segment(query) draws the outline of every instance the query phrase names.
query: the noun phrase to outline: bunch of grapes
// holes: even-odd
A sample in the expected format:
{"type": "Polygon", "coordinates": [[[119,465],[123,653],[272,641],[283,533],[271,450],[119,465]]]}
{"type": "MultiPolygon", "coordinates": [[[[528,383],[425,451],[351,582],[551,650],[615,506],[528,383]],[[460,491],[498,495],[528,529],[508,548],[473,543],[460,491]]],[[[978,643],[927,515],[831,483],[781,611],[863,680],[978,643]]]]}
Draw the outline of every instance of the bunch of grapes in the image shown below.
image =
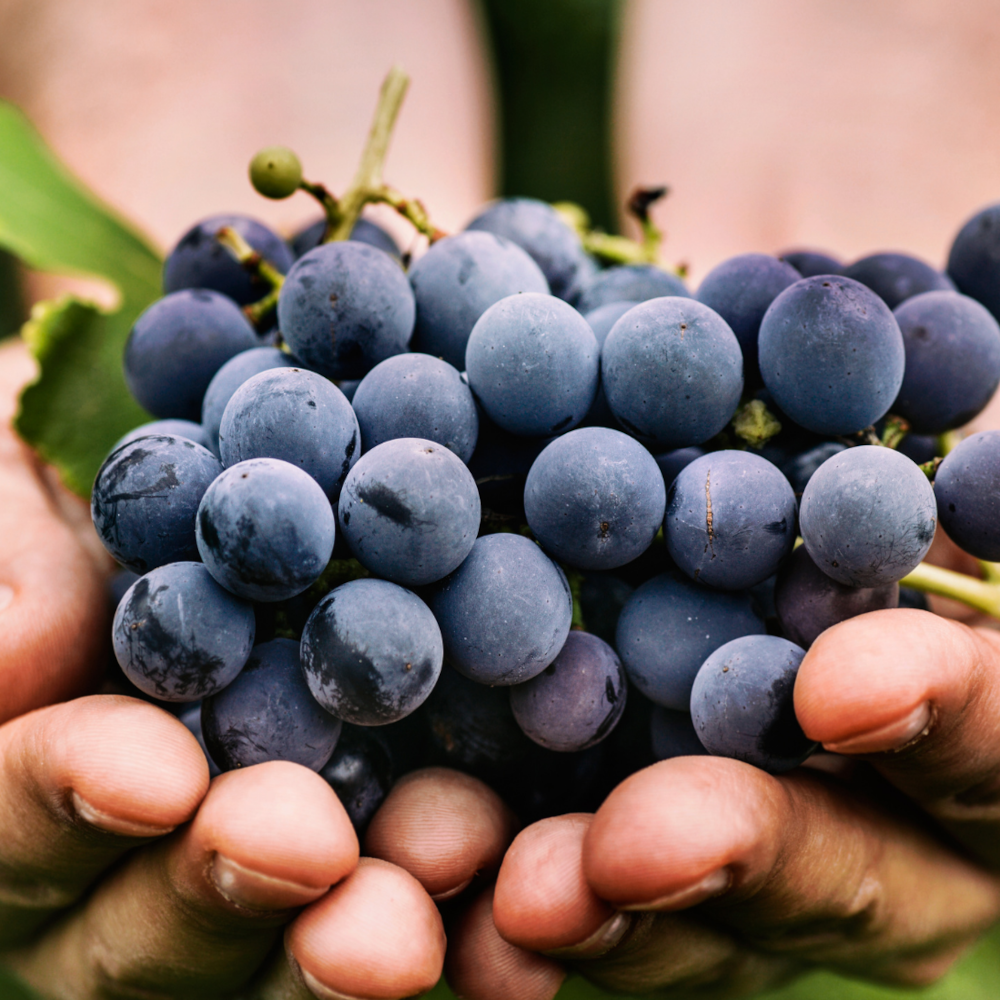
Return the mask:
{"type": "MultiPolygon", "coordinates": [[[[720,753],[777,773],[800,765],[815,749],[796,722],[791,691],[804,653],[822,631],[854,615],[924,600],[900,583],[922,563],[938,524],[978,560],[1000,560],[1000,432],[973,434],[940,458],[939,439],[983,410],[1000,381],[1000,205],[985,209],[961,228],[945,274],[906,254],[876,253],[847,266],[821,253],[744,254],[717,265],[694,292],[656,260],[655,240],[637,244],[580,232],[567,214],[535,199],[509,198],[484,207],[460,234],[441,234],[421,206],[369,177],[340,199],[305,179],[293,153],[271,148],[253,159],[250,179],[269,198],[304,190],[320,200],[326,215],[288,241],[247,216],[214,216],[191,227],[165,260],[164,295],[136,321],[123,360],[130,392],[156,418],[116,443],[93,485],[92,513],[100,538],[123,568],[112,639],[124,677],[147,697],[177,705],[216,768],[225,770],[281,758],[322,773],[361,830],[400,774],[437,762],[487,779],[527,819],[596,806],[619,780],[660,758],[720,753]],[[428,241],[415,260],[386,231],[357,213],[370,200],[392,204],[428,241]]],[[[651,229],[648,192],[632,201],[649,237],[651,229]]]]}

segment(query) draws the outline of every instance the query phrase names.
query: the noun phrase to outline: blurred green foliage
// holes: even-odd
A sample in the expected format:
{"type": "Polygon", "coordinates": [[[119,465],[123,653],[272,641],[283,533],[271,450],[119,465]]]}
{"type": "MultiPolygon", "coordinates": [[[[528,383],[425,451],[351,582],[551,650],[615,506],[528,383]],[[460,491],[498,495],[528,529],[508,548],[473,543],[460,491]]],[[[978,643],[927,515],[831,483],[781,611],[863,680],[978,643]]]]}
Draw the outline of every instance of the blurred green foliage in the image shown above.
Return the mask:
{"type": "Polygon", "coordinates": [[[532,196],[549,201],[572,201],[584,206],[595,225],[616,232],[617,218],[612,171],[612,88],[622,3],[614,0],[480,0],[497,79],[499,159],[498,176],[499,194],[532,196]]]}

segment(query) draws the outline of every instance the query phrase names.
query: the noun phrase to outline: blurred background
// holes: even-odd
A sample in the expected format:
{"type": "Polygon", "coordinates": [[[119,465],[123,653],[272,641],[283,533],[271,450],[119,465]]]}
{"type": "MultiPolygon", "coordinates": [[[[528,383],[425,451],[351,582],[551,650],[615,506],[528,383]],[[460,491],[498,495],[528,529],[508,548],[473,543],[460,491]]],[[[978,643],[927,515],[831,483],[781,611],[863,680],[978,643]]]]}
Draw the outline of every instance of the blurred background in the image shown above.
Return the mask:
{"type": "MultiPolygon", "coordinates": [[[[246,179],[246,162],[259,147],[281,143],[298,150],[309,176],[342,191],[353,173],[382,76],[393,61],[403,64],[413,79],[388,160],[387,180],[425,203],[439,227],[460,229],[481,203],[499,192],[578,201],[609,231],[628,226],[619,210],[634,185],[668,183],[673,193],[653,211],[667,235],[666,258],[689,263],[693,284],[722,258],[745,251],[817,246],[849,260],[877,250],[906,250],[940,267],[955,231],[976,208],[1000,198],[1000,15],[989,0],[699,0],[287,0],[280,4],[257,0],[0,0],[0,95],[21,105],[61,157],[95,191],[167,249],[195,219],[220,211],[248,211],[288,232],[317,214],[306,195],[274,204],[255,195],[246,179]]],[[[10,268],[0,297],[9,307],[2,323],[12,329],[10,268]]],[[[34,279],[29,296],[50,293],[52,279],[34,279]]],[[[407,227],[393,218],[394,231],[408,239],[407,227]]]]}

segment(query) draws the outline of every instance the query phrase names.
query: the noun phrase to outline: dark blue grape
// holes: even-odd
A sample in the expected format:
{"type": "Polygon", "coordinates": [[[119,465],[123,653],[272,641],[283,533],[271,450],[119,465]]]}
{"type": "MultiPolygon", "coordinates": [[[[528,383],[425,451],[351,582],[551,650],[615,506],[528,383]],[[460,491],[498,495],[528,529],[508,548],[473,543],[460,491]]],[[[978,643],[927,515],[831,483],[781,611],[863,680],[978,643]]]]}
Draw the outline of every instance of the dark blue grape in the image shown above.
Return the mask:
{"type": "Polygon", "coordinates": [[[206,746],[202,729],[201,712],[202,702],[198,701],[188,707],[177,717],[182,724],[190,731],[197,741],[205,757],[208,766],[210,779],[216,777],[223,772],[211,757],[206,746]]]}
{"type": "Polygon", "coordinates": [[[758,343],[760,368],[765,384],[782,411],[803,428],[822,434],[852,434],[872,424],[888,411],[902,384],[905,358],[902,335],[889,307],[870,289],[846,277],[816,276],[793,284],[776,298],[762,320],[758,343]]]}
{"type": "Polygon", "coordinates": [[[331,557],[336,523],[328,499],[315,481],[298,467],[276,459],[264,458],[238,463],[221,474],[206,491],[197,514],[197,545],[203,561],[214,578],[227,589],[246,599],[266,602],[285,600],[305,591],[319,577],[331,557]]]}
{"type": "Polygon", "coordinates": [[[184,289],[209,289],[222,293],[240,305],[247,305],[265,297],[271,287],[261,279],[250,274],[215,237],[222,227],[230,227],[238,233],[265,259],[281,272],[286,273],[292,265],[292,254],[283,240],[265,225],[249,217],[240,215],[217,215],[202,220],[185,233],[167,257],[164,265],[163,282],[164,292],[169,293],[184,289]]]}
{"type": "Polygon", "coordinates": [[[707,751],[699,739],[689,712],[670,709],[660,706],[654,706],[650,716],[650,735],[653,753],[656,760],[663,760],[681,756],[708,755],[707,751]]]}
{"type": "Polygon", "coordinates": [[[510,688],[511,707],[517,722],[526,735],[541,746],[560,752],[581,751],[597,744],[611,732],[620,720],[626,704],[627,686],[625,672],[614,650],[599,638],[582,631],[571,631],[562,649],[553,662],[531,680],[510,688]]]}
{"type": "Polygon", "coordinates": [[[844,276],[860,282],[870,288],[893,310],[913,296],[930,291],[955,291],[955,286],[948,277],[920,259],[901,253],[878,253],[860,259],[843,269],[844,276]]]}
{"type": "MultiPolygon", "coordinates": [[[[359,218],[352,229],[350,240],[366,243],[398,259],[401,251],[392,236],[380,226],[364,218],[359,218]]],[[[293,255],[297,259],[321,244],[327,225],[326,219],[319,219],[301,230],[289,241],[293,255]]]]}
{"type": "Polygon", "coordinates": [[[222,461],[227,467],[252,458],[275,458],[298,466],[316,481],[332,502],[337,500],[346,477],[360,454],[360,433],[353,409],[341,391],[323,376],[297,368],[276,368],[261,372],[246,380],[233,394],[225,409],[220,427],[219,438],[222,461]]]}
{"type": "Polygon", "coordinates": [[[917,434],[938,435],[966,424],[984,409],[1000,383],[1000,326],[987,309],[972,298],[951,291],[932,291],[909,298],[894,312],[904,339],[906,358],[904,379],[891,411],[906,419],[917,434]]]}
{"type": "Polygon", "coordinates": [[[337,381],[338,386],[344,394],[348,401],[352,401],[357,389],[360,385],[361,379],[346,380],[346,379],[337,381]]]}
{"type": "Polygon", "coordinates": [[[479,430],[476,449],[469,463],[469,468],[476,481],[481,500],[483,521],[495,526],[506,526],[515,528],[524,523],[523,498],[525,480],[532,464],[549,440],[545,438],[526,438],[511,434],[498,426],[480,411],[479,416],[479,430]]]}
{"type": "Polygon", "coordinates": [[[363,450],[367,451],[389,440],[405,437],[425,438],[443,445],[467,463],[475,450],[479,423],[474,397],[456,369],[445,361],[418,353],[409,353],[390,358],[376,366],[360,383],[352,401],[361,431],[363,450]]]}
{"type": "Polygon", "coordinates": [[[665,486],[668,491],[680,471],[696,459],[702,457],[706,452],[700,447],[685,447],[653,456],[663,476],[665,486]]]}
{"type": "Polygon", "coordinates": [[[937,437],[932,435],[907,434],[899,444],[896,450],[905,455],[917,464],[920,465],[933,460],[939,454],[940,450],[937,437]]]}
{"type": "Polygon", "coordinates": [[[776,571],[782,559],[792,550],[796,533],[796,500],[789,482],[773,464],[750,452],[726,450],[710,453],[686,466],[676,477],[669,493],[664,525],[668,550],[675,563],[693,579],[708,586],[737,591],[761,582],[776,571]]]}
{"type": "Polygon", "coordinates": [[[142,577],[127,591],[116,612],[113,627],[113,642],[116,659],[129,680],[144,692],[160,700],[175,702],[195,701],[218,692],[228,685],[244,666],[254,643],[255,621],[253,606],[219,586],[200,562],[175,562],[157,568],[142,577]]]}
{"type": "Polygon", "coordinates": [[[278,299],[278,317],[280,329],[293,354],[308,367],[331,379],[360,378],[381,361],[407,350],[413,330],[415,307],[413,294],[401,268],[390,256],[366,244],[350,240],[321,245],[303,256],[291,267],[278,299]]]}
{"type": "MultiPolygon", "coordinates": [[[[599,348],[603,350],[603,345],[611,329],[620,317],[638,303],[627,301],[609,303],[594,310],[584,317],[590,325],[597,339],[599,348]]],[[[615,428],[619,426],[607,403],[603,387],[599,380],[598,388],[593,402],[582,422],[581,426],[605,426],[615,428]]]]}
{"type": "Polygon", "coordinates": [[[842,275],[844,265],[841,261],[825,253],[811,250],[791,250],[778,253],[778,259],[794,267],[802,277],[812,277],[820,275],[842,275]]]}
{"type": "Polygon", "coordinates": [[[738,340],[744,357],[746,378],[757,378],[757,343],[761,321],[767,309],[780,292],[801,279],[800,273],[792,266],[766,254],[746,253],[729,259],[714,267],[703,280],[696,294],[696,298],[719,314],[730,327],[738,340]]]}
{"type": "Polygon", "coordinates": [[[815,565],[803,544],[796,550],[778,573],[774,596],[776,614],[784,636],[807,650],[820,634],[837,623],[871,611],[897,607],[899,602],[899,585],[895,582],[872,588],[858,588],[845,586],[828,576],[815,565]]]}
{"type": "Polygon", "coordinates": [[[469,384],[490,418],[507,431],[526,436],[546,436],[571,429],[582,420],[596,397],[601,352],[589,325],[575,309],[553,296],[533,293],[509,296],[487,309],[475,324],[467,344],[465,365],[469,384]]]}
{"type": "Polygon", "coordinates": [[[909,459],[894,450],[879,446],[852,447],[828,459],[811,477],[801,499],[800,530],[811,559],[825,573],[842,584],[854,587],[878,587],[900,580],[918,565],[932,543],[936,525],[935,493],[923,472],[909,459]]]}
{"type": "Polygon", "coordinates": [[[903,608],[907,608],[929,612],[932,610],[926,594],[913,588],[905,587],[900,587],[898,607],[903,608]]]}
{"type": "Polygon", "coordinates": [[[521,293],[548,293],[549,287],[542,271],[528,253],[515,244],[491,233],[465,232],[437,241],[410,269],[409,275],[415,297],[417,314],[413,349],[443,359],[460,370],[465,367],[466,346],[473,328],[480,316],[493,304],[510,295],[521,293]]]}
{"type": "Polygon", "coordinates": [[[301,669],[298,642],[279,638],[254,647],[243,669],[235,680],[222,691],[202,702],[202,728],[209,755],[225,771],[273,760],[287,760],[318,772],[329,760],[337,744],[342,722],[324,710],[311,695],[301,669]]]}
{"type": "Polygon", "coordinates": [[[727,643],[709,656],[696,677],[691,696],[691,713],[698,737],[712,755],[736,758],[773,773],[785,772],[799,766],[818,746],[804,735],[795,715],[793,697],[795,679],[805,651],[787,640],[773,636],[746,636],[727,643]]]}
{"type": "Polygon", "coordinates": [[[381,730],[344,724],[339,740],[332,756],[320,773],[337,795],[358,835],[362,835],[372,818],[384,801],[393,785],[393,771],[390,751],[381,738],[381,730]]]}
{"type": "Polygon", "coordinates": [[[464,675],[482,684],[507,685],[519,684],[538,674],[555,659],[569,632],[572,615],[572,597],[564,575],[536,544],[521,536],[507,533],[479,537],[464,563],[436,589],[430,604],[440,625],[450,663],[464,675]]]}
{"type": "Polygon", "coordinates": [[[211,450],[207,436],[201,424],[186,420],[178,419],[165,419],[146,423],[136,427],[120,438],[109,450],[109,455],[123,446],[141,437],[154,436],[165,436],[185,438],[201,446],[211,450]]]}
{"type": "Polygon", "coordinates": [[[515,197],[499,200],[486,207],[465,227],[469,231],[486,231],[505,238],[523,248],[541,268],[552,294],[572,303],[582,287],[585,253],[578,236],[549,204],[532,198],[515,197]]]}
{"type": "Polygon", "coordinates": [[[677,710],[688,710],[691,687],[698,670],[709,654],[723,644],[739,636],[765,634],[765,622],[755,613],[749,594],[715,591],[693,583],[677,572],[656,576],[638,588],[625,605],[618,620],[616,646],[631,683],[653,702],[677,710]]]}
{"type": "Polygon", "coordinates": [[[845,450],[848,446],[839,442],[823,442],[800,453],[783,463],[780,467],[782,473],[787,479],[792,487],[794,493],[799,497],[803,493],[810,478],[823,463],[833,456],[845,450]]]}
{"type": "Polygon", "coordinates": [[[584,287],[576,303],[579,312],[586,314],[608,303],[626,301],[642,302],[650,299],[668,296],[692,297],[681,279],[653,265],[644,263],[612,267],[597,273],[584,287]]]}
{"type": "Polygon", "coordinates": [[[597,636],[613,647],[616,641],[616,629],[621,612],[634,590],[627,582],[611,574],[605,573],[589,573],[584,575],[580,584],[578,598],[583,619],[587,631],[597,636]]]}
{"type": "Polygon", "coordinates": [[[204,493],[222,470],[220,463],[208,450],[188,439],[159,435],[139,438],[112,453],[98,472],[91,495],[91,510],[94,526],[103,544],[117,561],[142,574],[167,563],[197,559],[198,553],[195,537],[195,516],[204,493]]]}
{"type": "Polygon", "coordinates": [[[633,561],[651,545],[662,521],[665,504],[665,487],[657,464],[648,451],[622,432],[600,427],[577,429],[557,438],[544,449],[533,464],[526,480],[524,506],[529,527],[546,551],[559,560],[584,570],[609,570],[633,561]]]}
{"type": "Polygon", "coordinates": [[[414,593],[384,580],[358,579],[338,587],[321,600],[309,618],[302,635],[301,658],[306,680],[314,697],[329,713],[356,725],[386,725],[407,716],[426,700],[441,673],[443,658],[442,634],[429,608],[414,593]]]}
{"type": "Polygon", "coordinates": [[[642,440],[669,449],[701,444],[723,429],[734,414],[743,389],[743,359],[737,339],[725,321],[712,310],[691,298],[667,297],[644,302],[623,315],[610,331],[603,347],[601,361],[603,387],[612,412],[620,424],[642,440]]]}
{"type": "Polygon", "coordinates": [[[275,347],[263,346],[244,351],[229,360],[219,369],[206,390],[202,404],[202,424],[207,441],[206,447],[219,455],[219,430],[225,408],[235,391],[248,379],[260,373],[274,368],[293,367],[298,364],[297,359],[275,347]]]}
{"type": "Polygon", "coordinates": [[[942,526],[952,540],[964,550],[980,560],[1000,561],[1000,431],[977,432],[961,442],[946,456],[936,473],[933,490],[937,503],[937,511],[942,526]]]}
{"type": "Polygon", "coordinates": [[[200,419],[202,400],[209,383],[220,367],[233,356],[257,345],[258,341],[251,325],[234,302],[218,292],[206,290],[182,290],[174,293],[152,304],[138,317],[127,340],[124,353],[124,377],[130,392],[143,407],[155,416],[195,421],[200,419]]]}
{"type": "Polygon", "coordinates": [[[982,209],[966,222],[957,235],[950,250],[946,272],[961,292],[983,304],[1000,322],[1000,203],[982,209]]]}
{"type": "Polygon", "coordinates": [[[454,453],[434,442],[417,438],[397,438],[366,452],[348,476],[339,500],[339,518],[344,536],[356,558],[372,572],[402,584],[417,586],[438,581],[459,567],[471,550],[479,530],[481,509],[478,491],[471,473],[454,453]]]}

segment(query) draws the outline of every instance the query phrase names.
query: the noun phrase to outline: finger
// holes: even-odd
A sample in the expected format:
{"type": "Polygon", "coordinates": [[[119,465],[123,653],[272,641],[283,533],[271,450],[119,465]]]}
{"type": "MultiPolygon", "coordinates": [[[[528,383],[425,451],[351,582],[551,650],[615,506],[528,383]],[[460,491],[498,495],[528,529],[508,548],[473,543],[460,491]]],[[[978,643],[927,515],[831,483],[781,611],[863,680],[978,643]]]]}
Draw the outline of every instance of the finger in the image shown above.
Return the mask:
{"type": "Polygon", "coordinates": [[[1000,865],[1000,643],[1000,634],[990,630],[976,630],[925,612],[899,609],[867,614],[834,627],[820,637],[807,654],[800,669],[795,690],[796,713],[807,734],[836,752],[867,757],[879,771],[992,865],[1000,865]]]}
{"type": "Polygon", "coordinates": [[[86,550],[69,524],[63,519],[40,470],[37,458],[16,436],[10,425],[16,392],[27,371],[22,346],[5,346],[0,351],[0,514],[0,618],[5,636],[0,648],[0,722],[37,707],[92,690],[103,665],[102,655],[108,632],[102,568],[86,550]]]}
{"type": "Polygon", "coordinates": [[[619,908],[642,911],[674,911],[705,903],[704,912],[758,947],[805,961],[831,963],[844,969],[902,982],[921,974],[913,963],[956,953],[1000,914],[1000,887],[995,879],[906,817],[896,817],[875,807],[822,774],[802,770],[779,778],[734,760],[704,757],[667,760],[629,778],[612,793],[596,815],[584,841],[584,871],[595,893],[619,908]]]}
{"type": "Polygon", "coordinates": [[[506,942],[497,932],[493,918],[494,892],[489,888],[475,899],[450,930],[448,951],[445,966],[445,978],[454,993],[465,1000],[508,1000],[514,996],[522,1000],[550,1000],[555,997],[566,976],[566,969],[556,961],[506,942]]]}
{"type": "Polygon", "coordinates": [[[450,899],[468,887],[477,874],[493,872],[497,869],[516,828],[515,818],[496,793],[482,782],[459,772],[443,768],[428,768],[408,774],[396,784],[370,825],[365,840],[365,855],[386,860],[406,870],[416,878],[435,901],[450,899]]]}
{"type": "Polygon", "coordinates": [[[193,737],[176,719],[145,703],[124,697],[94,696],[40,710],[0,727],[0,944],[28,937],[54,911],[75,902],[103,870],[144,839],[163,836],[192,816],[209,786],[205,758],[193,737]]]}
{"type": "Polygon", "coordinates": [[[348,817],[328,785],[311,770],[286,762],[271,762],[222,775],[213,782],[192,823],[160,843],[141,849],[98,886],[91,898],[58,922],[36,945],[19,952],[13,965],[39,992],[59,994],[62,984],[75,983],[78,997],[130,994],[146,990],[158,997],[215,997],[246,984],[296,909],[318,899],[356,867],[359,847],[348,817]]]}

